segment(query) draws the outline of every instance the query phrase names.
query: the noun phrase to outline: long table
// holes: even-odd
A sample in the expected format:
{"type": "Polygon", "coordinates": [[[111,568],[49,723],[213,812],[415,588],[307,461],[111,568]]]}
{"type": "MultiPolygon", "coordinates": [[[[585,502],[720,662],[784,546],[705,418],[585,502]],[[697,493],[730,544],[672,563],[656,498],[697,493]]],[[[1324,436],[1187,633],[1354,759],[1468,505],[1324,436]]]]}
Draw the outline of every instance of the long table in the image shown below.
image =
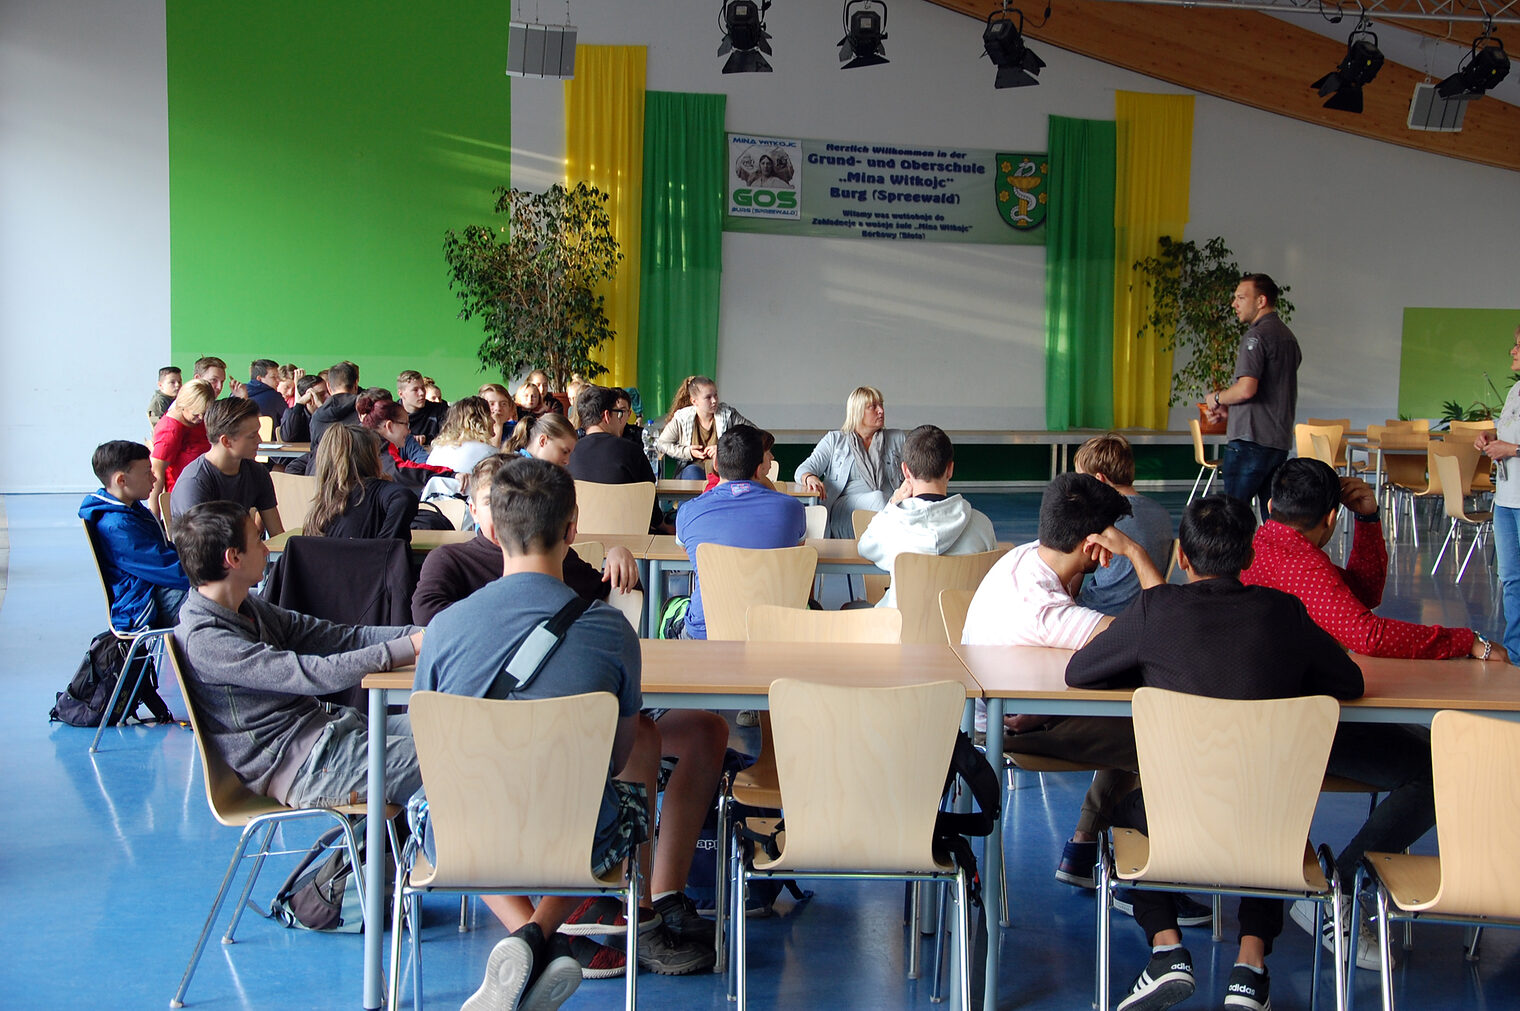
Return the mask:
{"type": "MultiPolygon", "coordinates": [[[[694,479],[675,479],[663,478],[658,480],[656,487],[656,500],[668,500],[681,501],[700,496],[706,490],[706,481],[694,479]]],[[[784,494],[812,503],[816,503],[817,496],[799,483],[788,481],[775,481],[774,485],[776,490],[784,494]]]]}

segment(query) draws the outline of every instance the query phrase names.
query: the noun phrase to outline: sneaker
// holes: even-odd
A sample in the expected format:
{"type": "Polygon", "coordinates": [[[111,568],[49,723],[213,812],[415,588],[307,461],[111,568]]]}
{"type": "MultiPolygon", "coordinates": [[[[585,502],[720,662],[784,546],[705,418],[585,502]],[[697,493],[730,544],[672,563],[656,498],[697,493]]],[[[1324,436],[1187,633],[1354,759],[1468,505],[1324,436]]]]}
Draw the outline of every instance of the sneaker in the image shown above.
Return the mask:
{"type": "MultiPolygon", "coordinates": [[[[1365,921],[1358,925],[1355,958],[1356,967],[1365,970],[1376,971],[1380,969],[1380,945],[1376,934],[1370,924],[1365,921]]],[[[1296,900],[1290,906],[1290,918],[1309,934],[1314,934],[1316,909],[1321,904],[1306,900],[1296,900]]],[[[1321,941],[1327,951],[1334,952],[1334,921],[1327,911],[1320,929],[1321,941]]],[[[1343,922],[1350,920],[1350,899],[1343,897],[1341,906],[1343,922]]],[[[1397,965],[1397,960],[1391,950],[1390,956],[1393,965],[1397,965]]]]}
{"type": "Polygon", "coordinates": [[[586,979],[598,979],[620,977],[626,973],[626,952],[622,949],[611,947],[583,936],[569,937],[570,953],[576,958],[581,968],[582,977],[586,979]]]}
{"type": "Polygon", "coordinates": [[[1153,952],[1149,963],[1137,978],[1129,995],[1117,1005],[1117,1011],[1161,1011],[1191,996],[1195,988],[1191,958],[1187,949],[1181,947],[1163,951],[1153,952]]]}
{"type": "Polygon", "coordinates": [[[534,948],[543,945],[542,932],[536,924],[529,923],[510,936],[497,943],[490,953],[483,981],[475,993],[464,1002],[461,1011],[508,1011],[517,1007],[529,980],[534,962],[534,948]]]}
{"type": "MultiPolygon", "coordinates": [[[[557,932],[571,936],[606,936],[627,934],[623,903],[613,896],[597,896],[585,900],[566,920],[557,932]]],[[[640,908],[640,930],[644,931],[659,923],[659,917],[648,909],[640,908]]]]}
{"type": "Polygon", "coordinates": [[[648,931],[641,930],[638,942],[638,959],[641,968],[662,975],[685,975],[712,970],[716,959],[714,945],[711,939],[704,943],[678,940],[662,925],[648,931]]]}
{"type": "Polygon", "coordinates": [[[737,713],[735,723],[740,727],[754,727],[758,726],[759,722],[757,711],[753,710],[741,710],[737,713]]]}
{"type": "Polygon", "coordinates": [[[1062,856],[1055,875],[1056,879],[1073,886],[1088,889],[1096,889],[1095,870],[1098,858],[1097,841],[1080,842],[1073,840],[1067,840],[1064,846],[1062,856]]]}
{"type": "Polygon", "coordinates": [[[676,892],[654,901],[653,908],[672,935],[682,941],[693,941],[710,945],[714,943],[716,926],[714,921],[699,916],[694,901],[683,892],[676,892]]]}
{"type": "MultiPolygon", "coordinates": [[[[549,941],[543,953],[544,967],[529,984],[516,1006],[517,1011],[556,1011],[580,984],[582,976],[581,964],[571,952],[569,938],[556,933],[549,941]]],[[[511,1008],[510,1004],[501,1007],[511,1008]]]]}
{"type": "MultiPolygon", "coordinates": [[[[1178,927],[1188,927],[1209,926],[1212,921],[1212,907],[1201,903],[1184,894],[1174,893],[1173,899],[1178,927]]],[[[1113,909],[1125,915],[1134,916],[1132,901],[1133,890],[1126,888],[1116,888],[1113,892],[1113,909]]]]}
{"type": "Polygon", "coordinates": [[[1228,979],[1223,1006],[1227,1008],[1239,1008],[1248,1011],[1270,1011],[1271,1007],[1269,996],[1269,977],[1265,969],[1259,972],[1249,967],[1237,964],[1232,969],[1228,979]]]}

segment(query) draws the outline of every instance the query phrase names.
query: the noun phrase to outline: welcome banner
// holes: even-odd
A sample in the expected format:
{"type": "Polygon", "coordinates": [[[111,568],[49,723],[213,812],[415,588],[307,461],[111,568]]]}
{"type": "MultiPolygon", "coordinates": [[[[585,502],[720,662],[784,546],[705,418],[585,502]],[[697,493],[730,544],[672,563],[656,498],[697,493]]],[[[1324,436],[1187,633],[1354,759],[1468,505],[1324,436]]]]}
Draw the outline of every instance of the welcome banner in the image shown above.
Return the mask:
{"type": "Polygon", "coordinates": [[[728,134],[728,203],[723,225],[726,231],[906,242],[919,241],[995,244],[1044,244],[1049,158],[1042,152],[1005,152],[728,134]]]}

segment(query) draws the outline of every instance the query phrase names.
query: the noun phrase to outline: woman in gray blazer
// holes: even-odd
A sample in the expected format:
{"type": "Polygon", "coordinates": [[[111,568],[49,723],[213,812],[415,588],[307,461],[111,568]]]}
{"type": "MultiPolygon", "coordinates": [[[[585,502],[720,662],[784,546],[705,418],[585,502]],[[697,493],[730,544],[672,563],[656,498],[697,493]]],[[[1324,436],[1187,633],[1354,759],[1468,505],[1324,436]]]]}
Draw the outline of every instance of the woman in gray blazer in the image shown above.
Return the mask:
{"type": "Polygon", "coordinates": [[[884,400],[881,390],[862,385],[852,392],[846,401],[846,418],[840,430],[827,433],[804,462],[797,469],[795,479],[821,497],[829,511],[827,537],[853,538],[852,512],[857,509],[882,510],[901,480],[901,452],[906,436],[903,430],[884,428],[884,400]]]}

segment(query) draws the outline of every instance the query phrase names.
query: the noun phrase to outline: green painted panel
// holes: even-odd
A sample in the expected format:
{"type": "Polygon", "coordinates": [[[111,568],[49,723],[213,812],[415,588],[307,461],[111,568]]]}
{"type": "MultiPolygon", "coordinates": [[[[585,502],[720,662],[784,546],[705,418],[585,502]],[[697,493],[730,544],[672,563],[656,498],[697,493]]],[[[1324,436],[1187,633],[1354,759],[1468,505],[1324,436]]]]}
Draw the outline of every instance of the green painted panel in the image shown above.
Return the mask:
{"type": "Polygon", "coordinates": [[[488,219],[492,187],[510,184],[510,87],[505,73],[507,5],[483,0],[454,0],[445,6],[381,0],[360,6],[304,0],[167,0],[172,345],[175,362],[186,368],[201,354],[226,358],[232,376],[246,378],[247,363],[258,356],[294,362],[314,371],[346,358],[358,362],[366,384],[391,385],[398,370],[411,366],[437,378],[449,399],[471,392],[485,379],[477,370],[478,326],[458,321],[441,249],[445,229],[488,219]]]}
{"type": "Polygon", "coordinates": [[[1498,409],[1508,389],[1510,374],[1508,350],[1513,345],[1520,318],[1520,309],[1479,309],[1411,307],[1404,309],[1398,409],[1401,417],[1437,419],[1443,415],[1442,403],[1454,400],[1465,408],[1479,401],[1498,409]],[[1484,378],[1486,372],[1498,394],[1484,378]]]}

